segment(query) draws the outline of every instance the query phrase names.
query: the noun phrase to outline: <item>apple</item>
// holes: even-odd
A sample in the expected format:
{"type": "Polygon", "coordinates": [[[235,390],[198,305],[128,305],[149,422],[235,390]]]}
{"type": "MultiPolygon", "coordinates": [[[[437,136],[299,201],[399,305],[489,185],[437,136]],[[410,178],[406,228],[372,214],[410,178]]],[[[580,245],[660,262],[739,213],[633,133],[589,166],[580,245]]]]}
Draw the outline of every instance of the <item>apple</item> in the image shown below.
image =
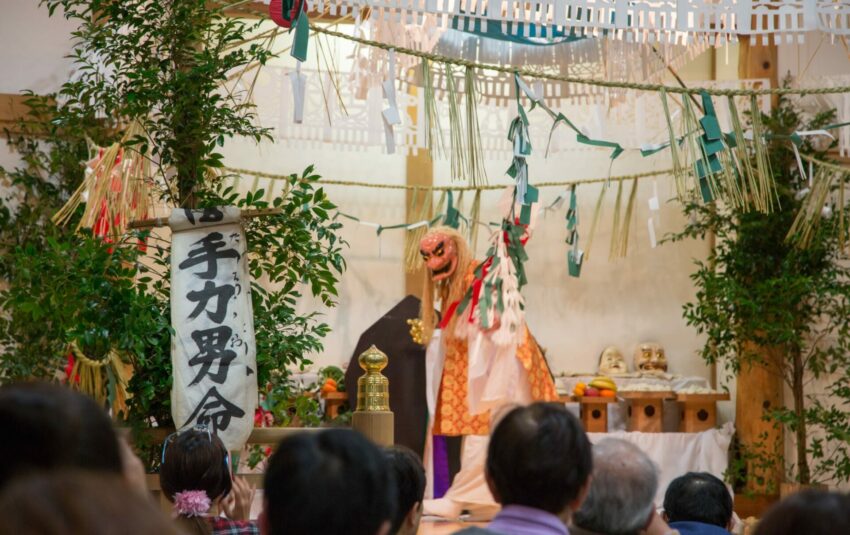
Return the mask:
{"type": "Polygon", "coordinates": [[[594,387],[587,387],[584,392],[584,396],[589,397],[597,397],[601,396],[600,390],[594,387]]]}

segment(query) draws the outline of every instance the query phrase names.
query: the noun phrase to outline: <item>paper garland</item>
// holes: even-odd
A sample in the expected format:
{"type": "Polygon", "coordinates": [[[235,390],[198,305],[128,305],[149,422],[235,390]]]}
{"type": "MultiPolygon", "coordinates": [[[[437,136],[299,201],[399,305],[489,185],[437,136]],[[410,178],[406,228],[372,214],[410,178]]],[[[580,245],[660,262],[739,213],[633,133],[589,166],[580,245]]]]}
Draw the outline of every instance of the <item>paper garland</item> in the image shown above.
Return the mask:
{"type": "Polygon", "coordinates": [[[707,42],[717,46],[737,39],[739,34],[759,38],[762,43],[803,42],[805,33],[816,30],[835,36],[850,35],[850,4],[845,0],[767,0],[737,1],[690,0],[686,2],[673,0],[635,0],[628,2],[620,0],[511,0],[467,2],[410,2],[406,0],[308,0],[311,10],[323,11],[327,8],[334,16],[368,8],[370,18],[377,21],[388,20],[421,26],[426,17],[434,19],[440,27],[488,32],[491,24],[505,34],[528,38],[533,36],[547,38],[560,36],[569,28],[570,35],[596,37],[636,42],[707,42]]]}

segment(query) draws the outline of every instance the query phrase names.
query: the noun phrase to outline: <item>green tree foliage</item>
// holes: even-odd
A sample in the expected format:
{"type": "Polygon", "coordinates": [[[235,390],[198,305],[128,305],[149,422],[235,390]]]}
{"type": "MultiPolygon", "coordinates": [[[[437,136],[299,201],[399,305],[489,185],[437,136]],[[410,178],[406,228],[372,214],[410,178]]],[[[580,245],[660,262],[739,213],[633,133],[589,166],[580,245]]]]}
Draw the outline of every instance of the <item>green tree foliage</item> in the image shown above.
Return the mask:
{"type": "MultiPolygon", "coordinates": [[[[701,355],[708,363],[719,362],[732,374],[756,361],[767,365],[784,380],[794,397],[781,408],[772,408],[763,415],[779,425],[784,425],[796,442],[797,454],[792,466],[793,477],[802,483],[836,480],[845,481],[850,477],[850,419],[845,408],[850,399],[850,272],[840,250],[838,211],[845,207],[831,207],[835,214],[821,222],[809,247],[802,249],[785,239],[805,197],[808,185],[799,172],[790,137],[795,131],[821,128],[834,119],[834,110],[806,119],[790,100],[783,97],[769,116],[761,116],[769,136],[769,156],[777,187],[778,208],[770,214],[694,204],[685,207],[691,222],[674,239],[704,237],[710,230],[717,236],[717,246],[706,261],[697,262],[697,271],[691,276],[697,288],[696,301],[687,304],[683,312],[687,322],[708,338],[701,355]],[[814,387],[819,380],[827,385],[821,389],[814,387]]],[[[827,148],[814,146],[812,138],[804,138],[799,151],[824,160],[827,148]]],[[[752,466],[770,467],[771,459],[756,459],[752,466]]],[[[747,474],[757,479],[760,474],[747,474]]]]}
{"type": "Polygon", "coordinates": [[[138,120],[146,135],[136,140],[142,153],[148,152],[166,176],[168,170],[176,170],[176,182],[166,190],[174,204],[194,206],[193,191],[204,185],[208,169],[222,167],[222,154],[218,151],[227,137],[237,135],[257,139],[270,138],[268,129],[256,126],[254,108],[245,96],[226,84],[229,76],[252,62],[264,64],[272,54],[262,42],[243,43],[261,22],[249,24],[226,16],[208,0],[163,1],[159,0],[43,0],[51,15],[60,10],[65,17],[79,22],[72,55],[79,74],[75,79],[63,85],[58,98],[65,100],[68,119],[73,122],[76,114],[90,115],[93,110],[122,124],[138,120]]]}

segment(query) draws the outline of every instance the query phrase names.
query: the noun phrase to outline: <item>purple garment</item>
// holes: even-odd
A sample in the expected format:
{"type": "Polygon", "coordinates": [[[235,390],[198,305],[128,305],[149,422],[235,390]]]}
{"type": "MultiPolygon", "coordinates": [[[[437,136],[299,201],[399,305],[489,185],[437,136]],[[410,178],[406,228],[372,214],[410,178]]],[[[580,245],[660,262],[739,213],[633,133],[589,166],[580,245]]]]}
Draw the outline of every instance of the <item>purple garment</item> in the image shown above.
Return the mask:
{"type": "Polygon", "coordinates": [[[488,524],[487,530],[508,535],[569,535],[569,531],[562,521],[557,516],[542,510],[520,505],[508,505],[503,507],[493,520],[488,524]]]}
{"type": "Polygon", "coordinates": [[[441,498],[445,495],[451,484],[451,479],[448,458],[448,454],[446,436],[440,435],[433,435],[433,475],[434,479],[433,486],[433,498],[437,499],[441,498]]]}

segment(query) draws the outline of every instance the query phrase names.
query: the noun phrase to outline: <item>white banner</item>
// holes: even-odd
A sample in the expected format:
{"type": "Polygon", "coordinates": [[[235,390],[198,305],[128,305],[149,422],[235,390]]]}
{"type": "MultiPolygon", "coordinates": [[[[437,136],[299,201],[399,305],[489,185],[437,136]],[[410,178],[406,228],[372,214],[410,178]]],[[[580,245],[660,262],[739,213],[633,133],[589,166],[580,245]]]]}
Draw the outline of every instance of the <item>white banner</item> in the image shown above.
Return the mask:
{"type": "Polygon", "coordinates": [[[177,428],[200,424],[206,425],[220,437],[229,450],[238,450],[243,446],[253,427],[254,413],[258,399],[256,375],[256,353],[245,235],[241,225],[240,210],[234,206],[200,210],[174,209],[168,221],[173,233],[171,255],[171,320],[175,333],[172,337],[173,384],[171,393],[172,415],[177,428]]]}

